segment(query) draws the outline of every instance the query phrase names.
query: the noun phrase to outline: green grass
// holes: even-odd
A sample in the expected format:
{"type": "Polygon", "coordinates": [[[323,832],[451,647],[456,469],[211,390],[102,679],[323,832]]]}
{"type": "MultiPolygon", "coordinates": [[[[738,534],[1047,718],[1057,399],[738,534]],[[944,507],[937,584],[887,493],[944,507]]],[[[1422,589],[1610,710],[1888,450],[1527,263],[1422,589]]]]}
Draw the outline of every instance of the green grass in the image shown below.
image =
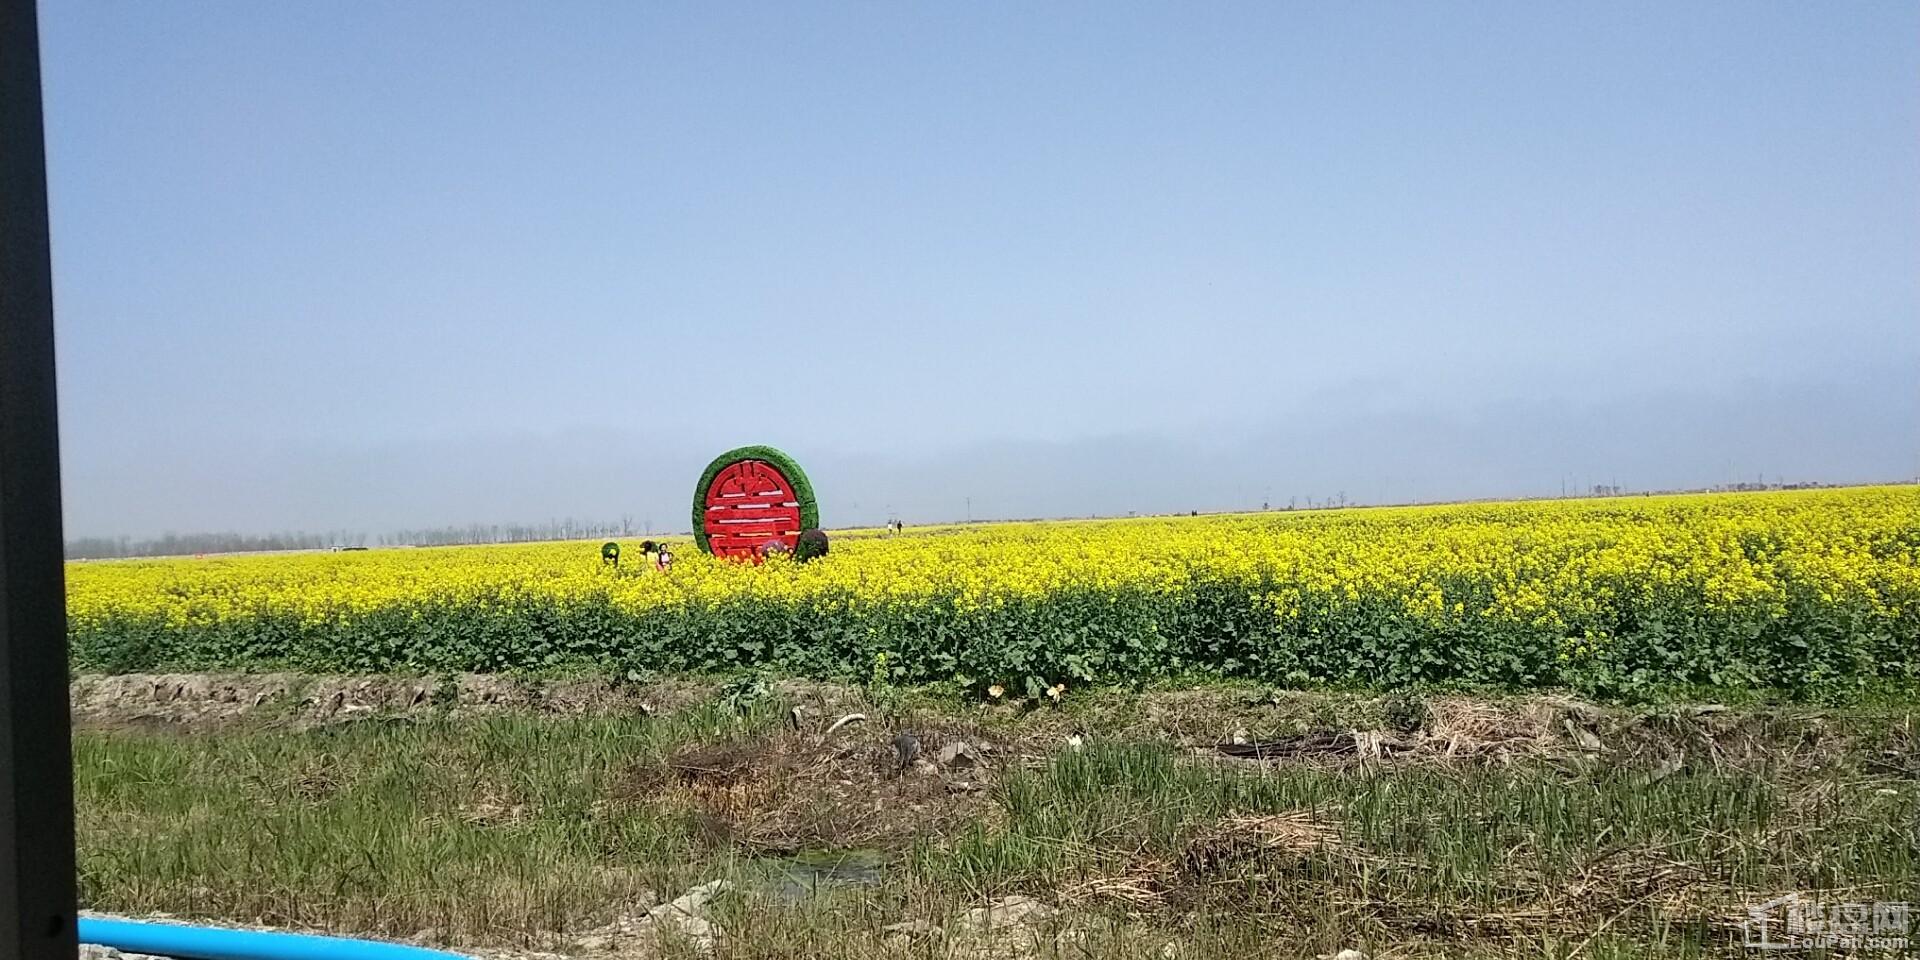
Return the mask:
{"type": "Polygon", "coordinates": [[[1591,929],[1620,913],[1635,916],[1627,925],[1666,939],[1711,938],[1701,921],[1778,891],[1845,891],[1850,899],[1898,899],[1917,887],[1920,858],[1915,846],[1916,792],[1838,779],[1788,787],[1745,772],[1682,774],[1651,784],[1646,770],[1602,768],[1580,774],[1539,767],[1454,770],[1425,766],[1371,773],[1293,767],[1252,775],[1186,763],[1163,745],[1122,745],[1063,755],[1041,770],[1015,776],[1004,787],[1005,824],[971,829],[956,841],[925,845],[919,867],[970,888],[1046,890],[1128,875],[1178,902],[1251,911],[1305,923],[1335,943],[1358,932],[1389,942],[1427,932],[1459,934],[1591,929]],[[1194,845],[1196,828],[1254,814],[1291,814],[1329,829],[1328,840],[1266,851],[1249,848],[1229,833],[1210,848],[1194,845]]]}
{"type": "Polygon", "coordinates": [[[359,723],[295,733],[261,730],[194,736],[80,733],[75,742],[83,899],[103,909],[152,910],[405,934],[432,928],[464,940],[508,939],[578,926],[654,889],[673,889],[707,860],[673,812],[610,802],[623,771],[672,744],[739,723],[705,711],[663,724],[632,719],[508,715],[477,722],[359,723]]]}
{"type": "MultiPolygon", "coordinates": [[[[89,907],[410,937],[465,947],[552,945],[716,876],[737,879],[744,891],[721,902],[716,922],[755,935],[727,942],[727,957],[887,956],[939,946],[885,941],[878,929],[903,920],[941,921],[989,896],[1022,893],[1063,906],[1082,935],[1071,948],[1050,945],[1039,955],[1155,957],[1174,938],[1194,957],[1318,956],[1356,945],[1408,956],[1682,956],[1738,953],[1727,918],[1779,893],[1832,891],[1836,900],[1911,900],[1920,889],[1920,783],[1886,759],[1911,720],[1885,712],[1834,718],[1820,762],[1694,760],[1661,778],[1639,760],[1558,755],[1503,764],[1416,762],[1258,765],[1198,756],[1142,728],[1077,749],[1058,748],[1058,715],[1034,715],[1026,762],[1007,761],[989,791],[958,817],[937,817],[941,793],[933,790],[924,825],[878,851],[884,881],[795,900],[760,882],[771,866],[714,825],[709,796],[659,772],[689,748],[754,743],[770,758],[819,746],[783,729],[784,705],[769,699],[747,707],[719,702],[663,718],[509,712],[480,717],[376,718],[306,729],[263,723],[184,733],[81,729],[75,747],[83,899],[89,907]]],[[[924,730],[941,719],[921,714],[876,717],[852,739],[884,745],[900,722],[924,730]]],[[[1341,715],[1407,716],[1404,704],[1386,703],[1341,715]]],[[[1804,734],[1779,732],[1782,759],[1804,734]]],[[[856,788],[892,789],[883,773],[856,788]]],[[[1000,734],[1018,735],[1021,721],[1002,721],[1000,734]]]]}

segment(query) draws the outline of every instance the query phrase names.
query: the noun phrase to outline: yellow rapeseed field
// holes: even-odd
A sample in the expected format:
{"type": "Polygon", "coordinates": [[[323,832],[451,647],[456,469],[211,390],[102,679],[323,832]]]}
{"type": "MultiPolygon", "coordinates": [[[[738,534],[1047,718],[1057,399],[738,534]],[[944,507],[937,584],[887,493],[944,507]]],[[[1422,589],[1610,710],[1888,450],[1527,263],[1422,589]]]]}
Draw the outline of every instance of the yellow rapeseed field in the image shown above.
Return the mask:
{"type": "Polygon", "coordinates": [[[1902,486],[1756,494],[1694,495],[934,528],[896,537],[840,537],[825,560],[754,567],[712,560],[682,541],[670,573],[631,561],[618,573],[600,564],[596,542],[72,563],[67,572],[74,659],[84,668],[290,665],[353,670],[547,668],[591,664],[627,670],[729,671],[760,666],[866,679],[883,662],[885,678],[992,683],[1133,682],[1197,672],[1298,684],[1564,686],[1607,694],[1695,684],[1822,693],[1913,679],[1920,622],[1920,488],[1902,486]]]}

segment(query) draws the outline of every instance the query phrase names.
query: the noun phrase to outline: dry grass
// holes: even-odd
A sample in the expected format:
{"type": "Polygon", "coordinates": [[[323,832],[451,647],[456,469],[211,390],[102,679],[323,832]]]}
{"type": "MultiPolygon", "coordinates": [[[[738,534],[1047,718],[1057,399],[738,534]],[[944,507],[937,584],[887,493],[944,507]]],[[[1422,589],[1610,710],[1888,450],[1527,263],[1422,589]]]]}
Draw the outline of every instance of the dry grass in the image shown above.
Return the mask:
{"type": "Polygon", "coordinates": [[[1845,892],[1849,899],[1905,899],[1920,885],[1920,784],[1907,757],[1916,727],[1904,710],[1839,714],[1674,708],[1638,713],[1543,699],[1264,697],[1226,690],[1091,698],[1061,708],[866,701],[844,688],[816,687],[674,711],[392,708],[320,725],[263,712],[243,722],[83,731],[77,741],[84,887],[95,907],[398,935],[469,947],[566,947],[571,938],[715,876],[735,879],[741,891],[717,903],[717,922],[756,933],[725,948],[737,957],[942,955],[952,944],[890,936],[881,928],[915,920],[937,929],[986,897],[1030,895],[1063,911],[1032,945],[1036,956],[1153,956],[1176,940],[1194,957],[1323,956],[1354,945],[1396,956],[1695,955],[1726,950],[1741,906],[1791,890],[1845,892]],[[794,901],[771,891],[765,857],[848,852],[878,858],[885,881],[794,901]],[[920,747],[903,770],[893,739],[908,732],[920,747]],[[827,733],[834,719],[855,709],[871,717],[827,733]],[[943,746],[965,751],[941,766],[943,746]]]}
{"type": "MultiPolygon", "coordinates": [[[[921,835],[934,834],[986,804],[986,787],[976,766],[929,770],[927,764],[900,766],[891,738],[863,729],[843,731],[833,738],[785,731],[683,746],[665,757],[636,764],[623,780],[617,795],[628,804],[683,806],[693,812],[709,837],[754,853],[788,853],[810,849],[891,846],[921,835]]],[[[921,748],[937,755],[938,740],[921,748]]],[[[985,752],[984,744],[973,743],[974,753],[985,752]]]]}

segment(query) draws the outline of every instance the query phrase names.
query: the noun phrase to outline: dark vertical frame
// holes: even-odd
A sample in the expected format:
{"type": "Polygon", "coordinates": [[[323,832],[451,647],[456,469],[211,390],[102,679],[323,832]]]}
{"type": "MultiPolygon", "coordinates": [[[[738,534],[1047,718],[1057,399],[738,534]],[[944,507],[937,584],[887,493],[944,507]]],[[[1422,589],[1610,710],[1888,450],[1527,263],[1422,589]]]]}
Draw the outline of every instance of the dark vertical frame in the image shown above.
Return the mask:
{"type": "Polygon", "coordinates": [[[76,955],[73,803],[53,339],[53,324],[43,122],[35,0],[0,0],[0,957],[28,960],[70,960],[76,955]]]}

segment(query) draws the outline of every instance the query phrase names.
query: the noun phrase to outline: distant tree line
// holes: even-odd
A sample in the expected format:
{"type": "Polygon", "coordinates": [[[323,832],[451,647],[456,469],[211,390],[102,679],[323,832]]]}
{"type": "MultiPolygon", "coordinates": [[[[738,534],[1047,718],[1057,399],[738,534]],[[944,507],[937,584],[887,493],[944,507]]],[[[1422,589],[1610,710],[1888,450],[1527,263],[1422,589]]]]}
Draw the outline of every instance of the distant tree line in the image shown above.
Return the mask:
{"type": "MultiPolygon", "coordinates": [[[[578,521],[570,517],[534,524],[476,524],[405,530],[373,536],[361,532],[331,531],[321,533],[293,532],[259,535],[232,533],[167,534],[151,539],[84,537],[66,542],[67,559],[109,559],[204,554],[303,550],[364,549],[371,543],[382,547],[437,546],[599,538],[629,537],[642,534],[630,516],[613,522],[578,521]]],[[[649,523],[644,532],[651,532],[649,523]]]]}
{"type": "Polygon", "coordinates": [[[328,549],[338,547],[364,547],[367,538],[365,534],[332,531],[323,533],[291,532],[260,535],[233,533],[201,533],[183,534],[169,533],[150,539],[87,537],[67,541],[66,556],[70,559],[96,559],[222,553],[328,549]]]}
{"type": "Polygon", "coordinates": [[[650,525],[639,531],[630,515],[613,522],[579,521],[572,518],[550,520],[540,524],[476,524],[407,530],[381,535],[376,542],[383,546],[438,546],[600,538],[628,537],[650,532],[650,525]]]}

